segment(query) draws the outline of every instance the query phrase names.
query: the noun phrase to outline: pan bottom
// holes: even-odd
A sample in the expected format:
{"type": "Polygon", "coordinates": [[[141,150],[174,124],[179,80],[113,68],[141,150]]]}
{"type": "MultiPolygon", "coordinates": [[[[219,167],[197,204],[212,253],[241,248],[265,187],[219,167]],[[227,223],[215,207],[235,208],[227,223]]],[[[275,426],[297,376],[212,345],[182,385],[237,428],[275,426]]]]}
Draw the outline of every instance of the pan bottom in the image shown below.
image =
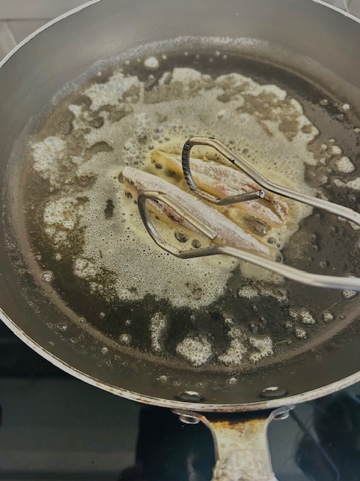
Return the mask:
{"type": "MultiPolygon", "coordinates": [[[[171,365],[204,371],[243,372],[272,365],[309,351],[335,335],[356,319],[360,305],[356,293],[309,288],[293,282],[275,279],[230,260],[218,257],[204,262],[189,261],[181,266],[158,251],[128,220],[136,215],[136,206],[123,190],[118,178],[124,165],[141,167],[152,148],[168,146],[176,149],[191,135],[211,135],[217,137],[266,173],[276,170],[295,181],[300,189],[357,210],[358,167],[356,162],[359,119],[349,103],[339,95],[335,98],[324,85],[317,84],[286,68],[215,43],[211,48],[201,45],[188,49],[153,51],[147,46],[144,56],[137,52],[94,68],[73,88],[67,88],[60,100],[38,119],[28,138],[24,159],[23,215],[19,229],[26,234],[19,236],[29,252],[31,270],[40,288],[83,329],[119,351],[162,365],[171,365]]],[[[347,223],[316,210],[303,220],[282,251],[285,263],[320,274],[359,275],[357,231],[347,223]]]]}

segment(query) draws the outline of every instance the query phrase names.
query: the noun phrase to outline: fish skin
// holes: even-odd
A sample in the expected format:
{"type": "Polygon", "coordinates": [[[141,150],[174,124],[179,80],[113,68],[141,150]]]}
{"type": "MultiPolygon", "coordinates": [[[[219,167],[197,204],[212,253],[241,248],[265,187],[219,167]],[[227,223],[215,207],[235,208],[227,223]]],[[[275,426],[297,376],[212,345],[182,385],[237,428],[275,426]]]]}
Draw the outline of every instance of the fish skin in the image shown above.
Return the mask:
{"type": "MultiPolygon", "coordinates": [[[[229,197],[243,193],[261,189],[251,178],[239,170],[233,168],[210,160],[204,161],[200,159],[191,157],[191,168],[193,177],[196,183],[201,189],[218,197],[222,198],[229,197]]],[[[266,191],[266,198],[263,200],[248,201],[243,203],[234,204],[232,206],[244,214],[252,216],[273,227],[278,227],[284,223],[289,213],[289,208],[286,202],[277,195],[266,191]]],[[[169,168],[173,169],[178,175],[183,175],[181,160],[180,155],[172,154],[159,150],[153,150],[151,153],[151,158],[154,162],[163,163],[169,168]]]]}
{"type": "Polygon", "coordinates": [[[257,240],[255,237],[245,231],[214,208],[207,205],[194,196],[156,176],[147,172],[127,166],[123,170],[121,175],[123,180],[133,186],[138,192],[151,191],[158,191],[169,195],[175,200],[179,202],[181,206],[187,210],[205,224],[217,232],[222,244],[246,250],[264,256],[272,257],[273,249],[257,240]]]}

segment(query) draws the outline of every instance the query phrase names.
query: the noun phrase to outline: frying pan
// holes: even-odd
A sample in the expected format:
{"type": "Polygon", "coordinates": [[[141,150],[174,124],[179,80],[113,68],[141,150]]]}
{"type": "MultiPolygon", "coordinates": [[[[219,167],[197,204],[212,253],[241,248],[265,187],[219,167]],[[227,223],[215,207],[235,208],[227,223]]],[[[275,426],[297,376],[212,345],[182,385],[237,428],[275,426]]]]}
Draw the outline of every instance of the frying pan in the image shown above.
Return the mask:
{"type": "MultiPolygon", "coordinates": [[[[276,341],[272,355],[256,364],[219,367],[214,363],[197,368],[176,357],[169,338],[169,349],[161,356],[155,357],[145,340],[143,349],[130,350],[120,345],[109,326],[109,318],[100,326],[91,320],[95,313],[85,296],[82,301],[87,321],[67,303],[59,303],[59,287],[41,280],[46,266],[37,262],[25,228],[27,211],[24,178],[26,159],[21,138],[30,125],[38,125],[42,112],[47,111],[56,96],[68,83],[81,84],[83,74],[99,61],[114,58],[148,44],[156,49],[179,37],[190,53],[202,50],[204,37],[232,39],[242,59],[245,73],[253,64],[260,65],[261,77],[268,76],[268,83],[283,82],[295,97],[299,92],[306,112],[313,122],[321,124],[321,134],[336,139],[342,150],[355,164],[354,179],[360,163],[358,133],[360,105],[360,59],[358,52],[360,29],[356,20],[309,1],[283,0],[231,1],[195,0],[179,2],[156,0],[150,2],[105,0],[91,3],[49,24],[23,43],[0,65],[0,116],[2,219],[0,235],[0,296],[1,318],[10,329],[37,352],[68,373],[100,388],[135,401],[173,408],[184,420],[195,421],[203,416],[188,411],[224,412],[256,411],[287,406],[326,395],[360,380],[359,322],[360,302],[357,296],[346,296],[340,291],[311,288],[296,283],[289,285],[291,303],[280,308],[272,298],[261,298],[252,312],[258,333],[270,335],[276,341]],[[316,324],[307,328],[307,339],[298,339],[293,331],[286,333],[289,311],[294,307],[311,312],[316,324]],[[322,314],[332,312],[333,321],[328,323],[322,314]],[[268,313],[264,328],[259,310],[268,313]],[[341,105],[350,105],[350,111],[341,110],[341,105]],[[327,102],[319,102],[325,95],[327,102]]],[[[300,231],[307,232],[307,240],[316,238],[317,248],[340,274],[359,275],[356,233],[351,227],[315,211],[302,225],[300,231]]],[[[206,310],[197,327],[184,321],[192,315],[189,309],[174,314],[179,328],[171,333],[177,340],[185,337],[189,328],[221,336],[219,310],[213,306],[206,310]]],[[[329,188],[327,194],[333,200],[357,210],[356,195],[345,188],[329,188]]],[[[304,269],[318,269],[319,257],[309,266],[307,249],[312,249],[310,241],[305,243],[304,251],[288,257],[304,269]]],[[[133,333],[140,335],[153,312],[137,305],[138,326],[133,333]]],[[[237,313],[247,312],[246,325],[251,324],[251,302],[235,300],[237,313]]],[[[126,319],[120,309],[117,315],[118,325],[126,319]]]]}

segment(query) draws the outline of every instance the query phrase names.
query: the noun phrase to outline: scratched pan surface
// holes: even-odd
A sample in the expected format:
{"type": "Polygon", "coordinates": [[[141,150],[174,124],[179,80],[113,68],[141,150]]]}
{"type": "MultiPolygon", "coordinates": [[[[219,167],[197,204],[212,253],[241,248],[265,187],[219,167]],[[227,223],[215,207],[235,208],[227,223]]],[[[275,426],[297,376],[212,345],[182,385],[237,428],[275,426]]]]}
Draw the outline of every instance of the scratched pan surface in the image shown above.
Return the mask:
{"type": "MultiPolygon", "coordinates": [[[[43,30],[11,56],[0,68],[1,189],[2,199],[0,301],[3,321],[40,354],[77,377],[120,395],[137,400],[161,405],[209,410],[253,409],[309,399],[359,380],[359,298],[355,293],[311,288],[288,281],[279,286],[270,283],[248,281],[233,265],[226,276],[219,279],[216,263],[209,264],[206,277],[195,272],[179,286],[181,302],[159,292],[170,292],[175,271],[181,283],[180,267],[164,273],[153,258],[161,255],[140,235],[134,242],[144,270],[137,274],[131,270],[124,230],[119,228],[125,198],[132,203],[118,177],[125,162],[136,167],[140,161],[131,149],[147,152],[157,143],[172,141],[164,132],[173,120],[170,108],[160,125],[139,123],[139,132],[125,131],[141,108],[158,118],[144,103],[139,107],[139,84],[149,104],[158,105],[160,85],[171,85],[180,71],[202,76],[200,84],[170,93],[179,100],[177,118],[191,118],[171,131],[181,139],[196,134],[220,136],[222,127],[225,141],[251,160],[267,153],[274,160],[274,151],[262,149],[262,142],[272,143],[267,121],[274,120],[271,105],[274,95],[258,101],[249,95],[239,111],[255,118],[258,129],[240,146],[232,118],[225,117],[232,100],[225,91],[217,119],[198,112],[202,131],[190,131],[196,123],[186,106],[207,93],[213,96],[216,80],[236,73],[252,79],[258,87],[275,85],[302,106],[304,116],[318,131],[302,152],[293,149],[294,156],[310,155],[316,165],[307,164],[304,174],[307,185],[330,200],[358,210],[356,186],[360,168],[359,126],[359,62],[356,47],[360,39],[360,26],[353,20],[311,2],[282,1],[266,2],[197,2],[195,15],[188,16],[187,4],[127,2],[106,1],[92,5],[43,30]],[[129,82],[127,99],[121,104],[98,100],[119,67],[129,82]],[[101,183],[105,192],[88,223],[103,231],[102,238],[85,234],[92,230],[81,223],[91,202],[91,188],[101,183]],[[72,189],[74,171],[84,159],[94,163],[105,155],[104,171],[85,173],[72,189]],[[91,109],[90,90],[95,88],[98,110],[91,109]],[[109,255],[113,258],[113,268],[100,262],[109,255]],[[50,161],[56,166],[51,177],[45,172],[50,161]],[[84,254],[86,248],[104,252],[91,256],[84,254]],[[99,135],[104,123],[111,122],[111,128],[99,135]],[[223,282],[223,287],[216,296],[212,290],[223,282]],[[262,395],[268,386],[276,389],[262,395]]],[[[318,273],[360,275],[358,231],[348,224],[317,211],[304,219],[281,253],[286,263],[318,273]]],[[[277,126],[291,153],[301,128],[285,116],[277,126]]],[[[311,132],[308,127],[301,130],[305,136],[311,132]]]]}

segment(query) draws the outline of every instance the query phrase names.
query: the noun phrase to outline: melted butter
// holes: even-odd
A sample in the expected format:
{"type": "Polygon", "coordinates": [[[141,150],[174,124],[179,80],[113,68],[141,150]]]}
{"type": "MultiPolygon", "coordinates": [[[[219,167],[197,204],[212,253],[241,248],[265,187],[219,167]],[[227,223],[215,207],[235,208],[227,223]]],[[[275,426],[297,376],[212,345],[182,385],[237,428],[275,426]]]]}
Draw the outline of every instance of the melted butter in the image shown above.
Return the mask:
{"type": "MultiPolygon", "coordinates": [[[[291,178],[291,186],[302,192],[312,193],[304,178],[305,164],[315,165],[318,159],[306,148],[319,132],[305,116],[301,104],[287,96],[285,91],[273,85],[261,85],[239,74],[227,74],[214,79],[194,69],[176,68],[163,74],[156,87],[147,91],[145,83],[136,76],[126,76],[121,70],[114,72],[106,83],[93,83],[82,92],[92,103],[83,105],[71,104],[68,109],[73,116],[71,133],[66,138],[55,135],[32,141],[33,172],[48,182],[54,193],[42,207],[42,231],[52,246],[55,257],[70,248],[74,233],[81,237],[81,242],[73,252],[73,275],[87,281],[90,290],[108,296],[102,273],[110,271],[112,292],[121,300],[141,299],[147,294],[167,299],[175,306],[188,306],[196,308],[210,304],[224,293],[229,278],[239,262],[222,256],[189,260],[180,260],[169,255],[155,245],[142,224],[134,198],[129,198],[123,184],[117,178],[125,165],[146,169],[152,149],[167,146],[171,152],[179,152],[186,139],[192,134],[214,136],[242,155],[257,169],[272,180],[286,181],[291,178]],[[110,205],[114,206],[109,214],[104,216],[104,211],[110,205]]],[[[297,228],[300,220],[311,212],[308,208],[293,206],[291,222],[284,231],[273,229],[272,235],[282,247],[297,228]]],[[[240,266],[245,276],[259,277],[258,270],[244,263],[240,266]]],[[[210,348],[203,339],[205,358],[210,354],[210,348]]],[[[171,182],[178,182],[176,176],[163,174],[171,182]]],[[[181,355],[187,356],[186,341],[180,350],[181,355]]]]}

